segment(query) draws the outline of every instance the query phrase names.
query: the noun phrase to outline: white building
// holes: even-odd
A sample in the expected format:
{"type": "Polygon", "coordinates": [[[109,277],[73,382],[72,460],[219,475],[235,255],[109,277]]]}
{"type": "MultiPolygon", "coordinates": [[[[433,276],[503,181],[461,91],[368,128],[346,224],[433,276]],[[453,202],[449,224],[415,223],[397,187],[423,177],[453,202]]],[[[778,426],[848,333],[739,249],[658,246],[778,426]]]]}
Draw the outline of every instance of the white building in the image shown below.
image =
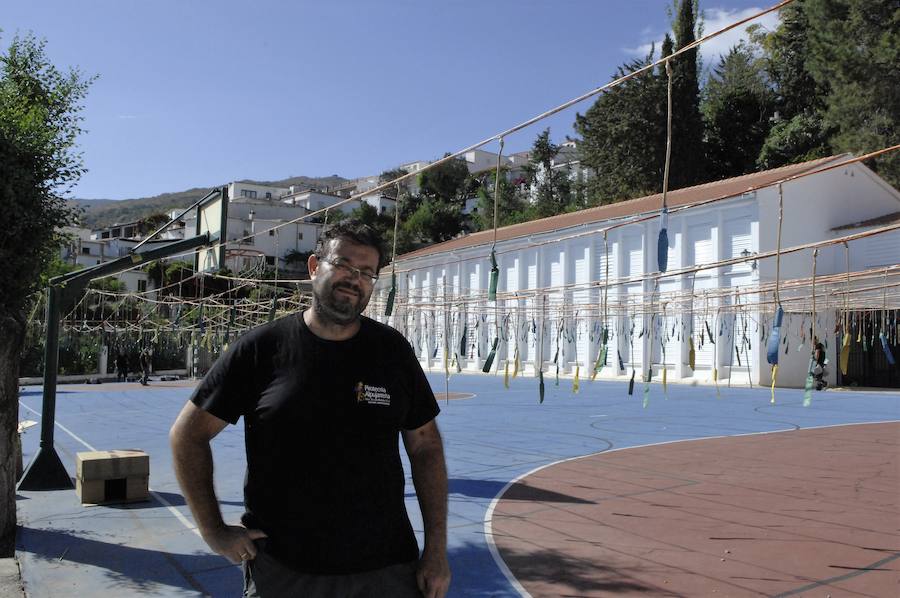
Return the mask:
{"type": "MultiPolygon", "coordinates": [[[[359,206],[360,202],[356,200],[347,202],[346,199],[338,195],[308,189],[302,191],[289,193],[281,197],[281,203],[293,207],[304,208],[308,213],[319,212],[336,205],[336,209],[348,214],[359,206]]],[[[324,217],[324,214],[319,217],[324,217]]]]}
{"type": "MultiPolygon", "coordinates": [[[[74,227],[64,227],[63,232],[69,240],[60,248],[60,258],[69,265],[84,267],[90,267],[128,255],[129,250],[137,244],[138,240],[119,237],[94,238],[97,231],[74,227]]],[[[144,292],[153,290],[152,282],[147,273],[140,269],[135,269],[120,273],[114,276],[124,284],[126,290],[130,292],[144,292]]],[[[116,225],[110,230],[122,229],[122,225],[116,225]]]]}
{"type": "MultiPolygon", "coordinates": [[[[305,266],[285,260],[293,253],[306,253],[314,251],[321,224],[300,219],[310,212],[305,206],[277,201],[241,199],[230,199],[228,209],[226,267],[236,274],[262,266],[275,267],[277,262],[279,269],[302,270],[305,266]]],[[[188,214],[184,220],[184,228],[189,237],[196,231],[196,214],[188,214]]]]}
{"type": "Polygon", "coordinates": [[[228,195],[230,199],[269,200],[277,200],[291,192],[291,189],[257,184],[241,181],[235,181],[228,184],[228,195]]]}
{"type": "MultiPolygon", "coordinates": [[[[499,337],[496,357],[499,369],[516,362],[532,373],[539,362],[546,372],[556,358],[562,372],[588,378],[601,351],[603,326],[609,329],[606,364],[599,377],[628,379],[635,368],[638,382],[650,367],[657,382],[665,368],[668,381],[771,384],[771,372],[763,340],[771,328],[773,308],[771,287],[776,279],[776,259],[752,259],[777,248],[779,192],[774,182],[840,162],[846,157],[833,157],[669,192],[668,268],[657,289],[648,274],[656,272],[661,194],[501,228],[496,232],[499,271],[498,302],[487,302],[493,231],[484,231],[421,249],[397,258],[397,302],[389,323],[405,333],[427,366],[443,367],[444,350],[465,369],[480,370],[495,338],[499,337]],[[695,271],[691,268],[733,258],[743,261],[695,271]]],[[[784,183],[782,249],[831,239],[893,219],[900,221],[900,193],[858,162],[784,183]]],[[[782,328],[787,352],[779,358],[778,386],[803,386],[809,362],[809,283],[794,293],[787,281],[811,277],[812,249],[781,255],[779,262],[785,320],[782,328]]],[[[849,242],[852,271],[893,266],[900,264],[900,230],[849,242]]],[[[816,334],[828,342],[830,380],[834,384],[838,367],[835,317],[858,306],[839,304],[833,293],[817,291],[816,334]]],[[[820,279],[846,271],[846,250],[840,245],[820,248],[816,271],[820,279]]],[[[381,277],[369,311],[381,320],[391,277],[381,277]]]]}

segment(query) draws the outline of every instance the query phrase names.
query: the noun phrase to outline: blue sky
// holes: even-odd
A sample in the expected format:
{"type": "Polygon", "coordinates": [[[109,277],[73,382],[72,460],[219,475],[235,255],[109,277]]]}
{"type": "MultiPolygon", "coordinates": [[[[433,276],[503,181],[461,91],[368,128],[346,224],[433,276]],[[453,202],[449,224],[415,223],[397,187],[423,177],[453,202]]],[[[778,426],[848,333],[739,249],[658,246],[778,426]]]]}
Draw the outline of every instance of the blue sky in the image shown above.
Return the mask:
{"type": "MultiPolygon", "coordinates": [[[[608,81],[618,65],[642,53],[669,29],[668,0],[333,0],[329,1],[147,0],[4,0],[0,21],[3,47],[19,32],[31,31],[47,40],[49,57],[59,66],[78,66],[84,73],[98,75],[86,101],[80,146],[88,172],[74,190],[75,197],[121,199],[218,184],[238,179],[274,180],[296,175],[353,177],[376,174],[406,161],[433,159],[475,143],[608,81]]],[[[546,125],[557,142],[570,133],[576,111],[584,112],[590,104],[584,103],[507,139],[506,152],[526,150],[546,125]]],[[[739,0],[700,0],[708,32],[771,3],[739,0]]],[[[704,50],[706,66],[738,39],[733,36],[704,50]]],[[[777,21],[770,15],[762,23],[772,28],[777,21]]]]}

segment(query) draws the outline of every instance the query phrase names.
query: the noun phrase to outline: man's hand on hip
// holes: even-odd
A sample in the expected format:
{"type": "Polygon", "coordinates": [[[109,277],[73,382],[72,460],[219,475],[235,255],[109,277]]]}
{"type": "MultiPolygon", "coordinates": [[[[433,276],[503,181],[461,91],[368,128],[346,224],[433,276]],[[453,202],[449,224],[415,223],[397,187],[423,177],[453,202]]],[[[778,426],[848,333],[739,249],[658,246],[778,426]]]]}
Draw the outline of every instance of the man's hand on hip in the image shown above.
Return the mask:
{"type": "Polygon", "coordinates": [[[447,592],[450,584],[451,574],[445,550],[429,551],[427,546],[419,562],[416,575],[419,588],[425,598],[443,598],[447,592]]]}
{"type": "Polygon", "coordinates": [[[203,539],[213,550],[235,564],[248,560],[253,560],[256,556],[257,552],[254,540],[267,537],[263,531],[258,529],[248,529],[242,526],[233,526],[225,525],[206,532],[202,532],[203,539]]]}

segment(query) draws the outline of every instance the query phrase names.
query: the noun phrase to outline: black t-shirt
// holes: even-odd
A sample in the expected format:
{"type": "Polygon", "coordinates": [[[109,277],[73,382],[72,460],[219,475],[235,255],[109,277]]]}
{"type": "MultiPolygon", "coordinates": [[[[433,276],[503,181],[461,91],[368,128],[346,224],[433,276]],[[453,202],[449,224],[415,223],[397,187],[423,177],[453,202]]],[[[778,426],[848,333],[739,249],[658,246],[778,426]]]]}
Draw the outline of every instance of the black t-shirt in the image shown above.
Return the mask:
{"type": "Polygon", "coordinates": [[[404,505],[404,475],[398,448],[398,431],[415,429],[431,421],[439,412],[435,397],[407,340],[394,329],[363,316],[358,334],[345,341],[327,341],[314,335],[299,315],[281,319],[246,333],[221,356],[190,398],[199,407],[232,424],[244,416],[247,469],[244,491],[246,511],[243,520],[247,526],[260,528],[269,536],[265,549],[283,563],[303,573],[344,574],[380,568],[418,558],[418,546],[404,505]]]}

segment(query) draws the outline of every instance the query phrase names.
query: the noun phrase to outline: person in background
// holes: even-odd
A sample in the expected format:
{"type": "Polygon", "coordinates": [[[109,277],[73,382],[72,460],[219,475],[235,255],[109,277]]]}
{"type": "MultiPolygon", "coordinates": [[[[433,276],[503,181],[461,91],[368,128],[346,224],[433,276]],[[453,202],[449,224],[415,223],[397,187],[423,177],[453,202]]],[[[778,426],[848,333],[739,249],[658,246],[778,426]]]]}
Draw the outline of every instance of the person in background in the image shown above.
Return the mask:
{"type": "Polygon", "coordinates": [[[142,373],[141,384],[146,386],[148,383],[151,367],[152,360],[149,348],[145,348],[141,350],[139,359],[142,373]]]}
{"type": "Polygon", "coordinates": [[[126,353],[122,352],[118,352],[115,360],[117,373],[117,381],[127,381],[128,367],[128,361],[126,353]]]}

